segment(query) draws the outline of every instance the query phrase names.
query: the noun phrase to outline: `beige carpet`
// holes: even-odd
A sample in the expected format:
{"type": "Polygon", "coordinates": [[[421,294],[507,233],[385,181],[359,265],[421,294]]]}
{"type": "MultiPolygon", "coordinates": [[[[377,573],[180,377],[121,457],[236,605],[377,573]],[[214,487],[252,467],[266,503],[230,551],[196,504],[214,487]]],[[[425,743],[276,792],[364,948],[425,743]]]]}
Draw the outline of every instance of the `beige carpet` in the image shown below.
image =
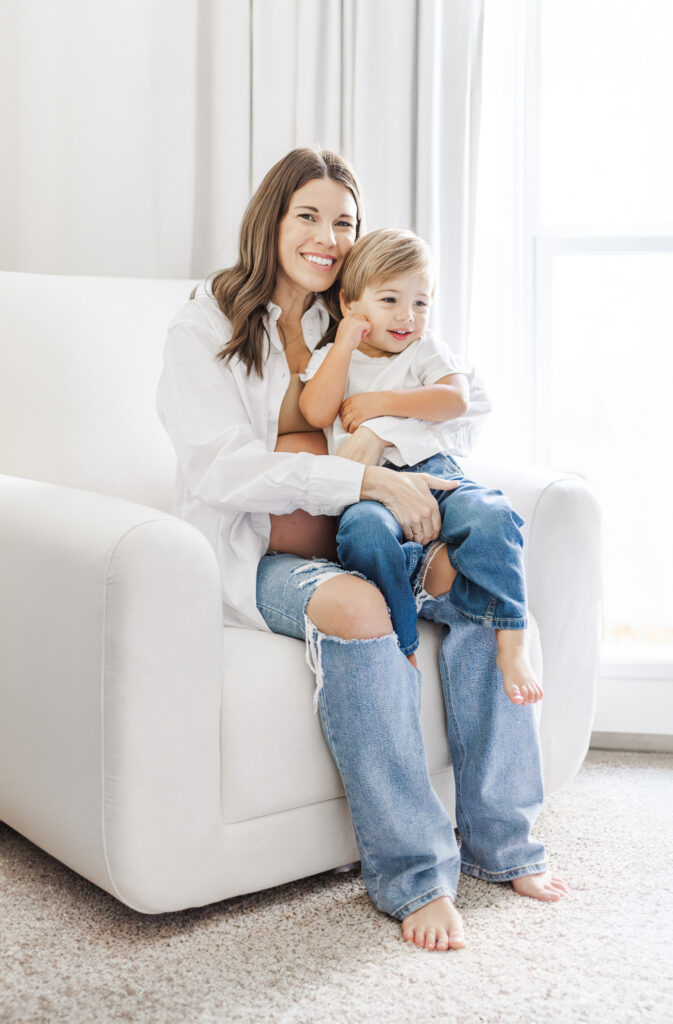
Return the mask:
{"type": "Polygon", "coordinates": [[[662,1024],[673,1021],[673,755],[592,751],[575,782],[548,800],[536,831],[553,861],[572,886],[573,897],[553,907],[517,897],[510,888],[462,877],[457,901],[466,921],[469,948],[455,953],[428,953],[403,944],[396,923],[374,910],[356,874],[329,874],[200,909],[158,917],[140,916],[86,882],[5,826],[0,825],[0,1020],[5,1024],[17,1022],[132,1022],[136,1024],[306,1024],[581,1024],[662,1024]]]}

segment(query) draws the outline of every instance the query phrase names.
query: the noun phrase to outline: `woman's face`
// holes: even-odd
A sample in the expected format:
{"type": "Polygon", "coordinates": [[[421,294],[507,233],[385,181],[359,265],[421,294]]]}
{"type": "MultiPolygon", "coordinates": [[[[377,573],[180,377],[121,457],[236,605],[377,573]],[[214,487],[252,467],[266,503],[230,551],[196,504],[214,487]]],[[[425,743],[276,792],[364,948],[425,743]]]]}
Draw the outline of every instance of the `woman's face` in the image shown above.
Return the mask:
{"type": "Polygon", "coordinates": [[[344,258],[353,245],[356,237],[357,207],[351,191],[328,178],[310,180],[292,195],[287,213],[280,221],[278,239],[278,274],[277,287],[282,291],[289,286],[294,292],[309,293],[326,291],[334,282],[340,271],[344,258]]]}

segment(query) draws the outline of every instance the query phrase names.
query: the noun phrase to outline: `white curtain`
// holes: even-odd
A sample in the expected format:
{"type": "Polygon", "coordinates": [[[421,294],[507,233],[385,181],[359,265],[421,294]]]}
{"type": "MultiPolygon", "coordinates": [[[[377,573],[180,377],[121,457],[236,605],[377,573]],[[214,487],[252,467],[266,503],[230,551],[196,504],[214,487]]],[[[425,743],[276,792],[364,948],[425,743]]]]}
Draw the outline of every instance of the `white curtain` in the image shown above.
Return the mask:
{"type": "Polygon", "coordinates": [[[364,189],[367,227],[412,227],[433,246],[439,269],[435,325],[455,349],[465,348],[476,160],[483,0],[114,0],[0,0],[0,131],[6,156],[0,163],[0,269],[55,273],[161,277],[200,277],[233,260],[240,217],[251,194],[271,164],[294,146],[317,144],[340,151],[354,163],[364,189]]]}
{"type": "Polygon", "coordinates": [[[535,12],[538,5],[527,0],[485,0],[483,47],[482,101],[480,105],[480,159],[477,180],[469,348],[470,356],[488,382],[494,408],[479,439],[479,454],[487,458],[529,462],[536,460],[536,352],[534,338],[533,253],[532,236],[537,223],[537,154],[533,110],[536,95],[537,27],[535,12]]]}

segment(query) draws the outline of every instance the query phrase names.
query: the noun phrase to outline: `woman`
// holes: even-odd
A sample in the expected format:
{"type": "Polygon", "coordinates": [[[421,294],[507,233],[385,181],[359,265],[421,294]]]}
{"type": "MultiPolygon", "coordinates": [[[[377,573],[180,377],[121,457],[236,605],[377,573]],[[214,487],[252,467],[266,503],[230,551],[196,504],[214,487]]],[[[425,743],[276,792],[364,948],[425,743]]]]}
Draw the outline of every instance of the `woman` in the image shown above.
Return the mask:
{"type": "Polygon", "coordinates": [[[454,904],[460,870],[491,881],[511,881],[517,892],[546,900],[560,899],[567,887],[547,869],[543,847],[529,836],[542,802],[540,759],[532,709],[512,706],[498,683],[494,635],[456,613],[448,598],[450,579],[437,559],[425,573],[423,616],[451,627],[443,632],[440,665],[446,703],[462,845],[459,851],[450,819],[431,787],[420,725],[420,675],[400,651],[383,598],[373,585],[336,565],[334,517],[360,498],[381,501],[399,520],[406,537],[429,547],[440,531],[439,509],[430,489],[454,486],[424,473],[397,473],[376,464],[385,445],[394,441],[394,423],[383,440],[364,426],[350,438],[348,457],[327,456],[324,434],[312,430],[298,410],[299,376],[337,311],[339,271],[360,230],[360,190],[351,168],[335,153],[295,149],[272,168],[251,200],[242,222],[239,262],[200,287],[170,325],[157,407],[177,453],[176,513],[200,528],[210,540],[220,560],[225,623],[270,630],[305,639],[310,663],[316,674],[316,702],[323,732],[344,783],[361,857],[363,880],[376,906],[402,922],[403,938],[429,950],[464,946],[463,924],[454,904]]]}

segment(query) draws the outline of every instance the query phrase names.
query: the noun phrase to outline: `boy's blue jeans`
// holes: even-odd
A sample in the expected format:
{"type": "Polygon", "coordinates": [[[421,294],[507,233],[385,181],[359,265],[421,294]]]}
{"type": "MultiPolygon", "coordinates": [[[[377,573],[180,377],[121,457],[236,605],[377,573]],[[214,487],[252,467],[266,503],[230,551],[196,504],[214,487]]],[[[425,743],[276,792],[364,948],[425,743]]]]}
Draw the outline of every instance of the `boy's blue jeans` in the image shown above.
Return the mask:
{"type": "MultiPolygon", "coordinates": [[[[433,490],[443,519],[439,541],[446,543],[450,561],[457,574],[450,591],[450,601],[464,616],[489,628],[526,629],[526,593],[520,528],[524,522],[512,509],[500,491],[487,488],[465,478],[457,463],[447,454],[437,454],[413,466],[400,468],[388,462],[385,467],[404,472],[425,472],[448,480],[459,479],[460,485],[453,491],[433,490]]],[[[346,508],[340,519],[337,541],[339,561],[344,568],[360,573],[376,584],[386,600],[402,652],[407,656],[418,648],[417,616],[424,594],[421,567],[424,548],[417,542],[405,541],[401,527],[391,512],[378,502],[364,500],[346,508]]]]}
{"type": "Polygon", "coordinates": [[[462,842],[458,849],[452,822],[431,785],[420,720],[421,675],[402,654],[394,633],[376,639],[348,640],[322,633],[305,613],[316,587],[346,571],[335,563],[270,552],[261,559],[257,573],[257,605],[271,631],[306,640],[308,657],[316,676],[316,700],[322,730],[343,781],[362,862],[362,879],[377,908],[400,920],[440,896],[455,897],[460,872],[501,883],[546,870],[545,848],[530,835],[543,800],[541,761],[533,706],[515,706],[507,697],[496,664],[496,634],[459,614],[445,595],[424,600],[420,614],[443,625],[439,661],[456,793],[456,814],[462,842]]]}

